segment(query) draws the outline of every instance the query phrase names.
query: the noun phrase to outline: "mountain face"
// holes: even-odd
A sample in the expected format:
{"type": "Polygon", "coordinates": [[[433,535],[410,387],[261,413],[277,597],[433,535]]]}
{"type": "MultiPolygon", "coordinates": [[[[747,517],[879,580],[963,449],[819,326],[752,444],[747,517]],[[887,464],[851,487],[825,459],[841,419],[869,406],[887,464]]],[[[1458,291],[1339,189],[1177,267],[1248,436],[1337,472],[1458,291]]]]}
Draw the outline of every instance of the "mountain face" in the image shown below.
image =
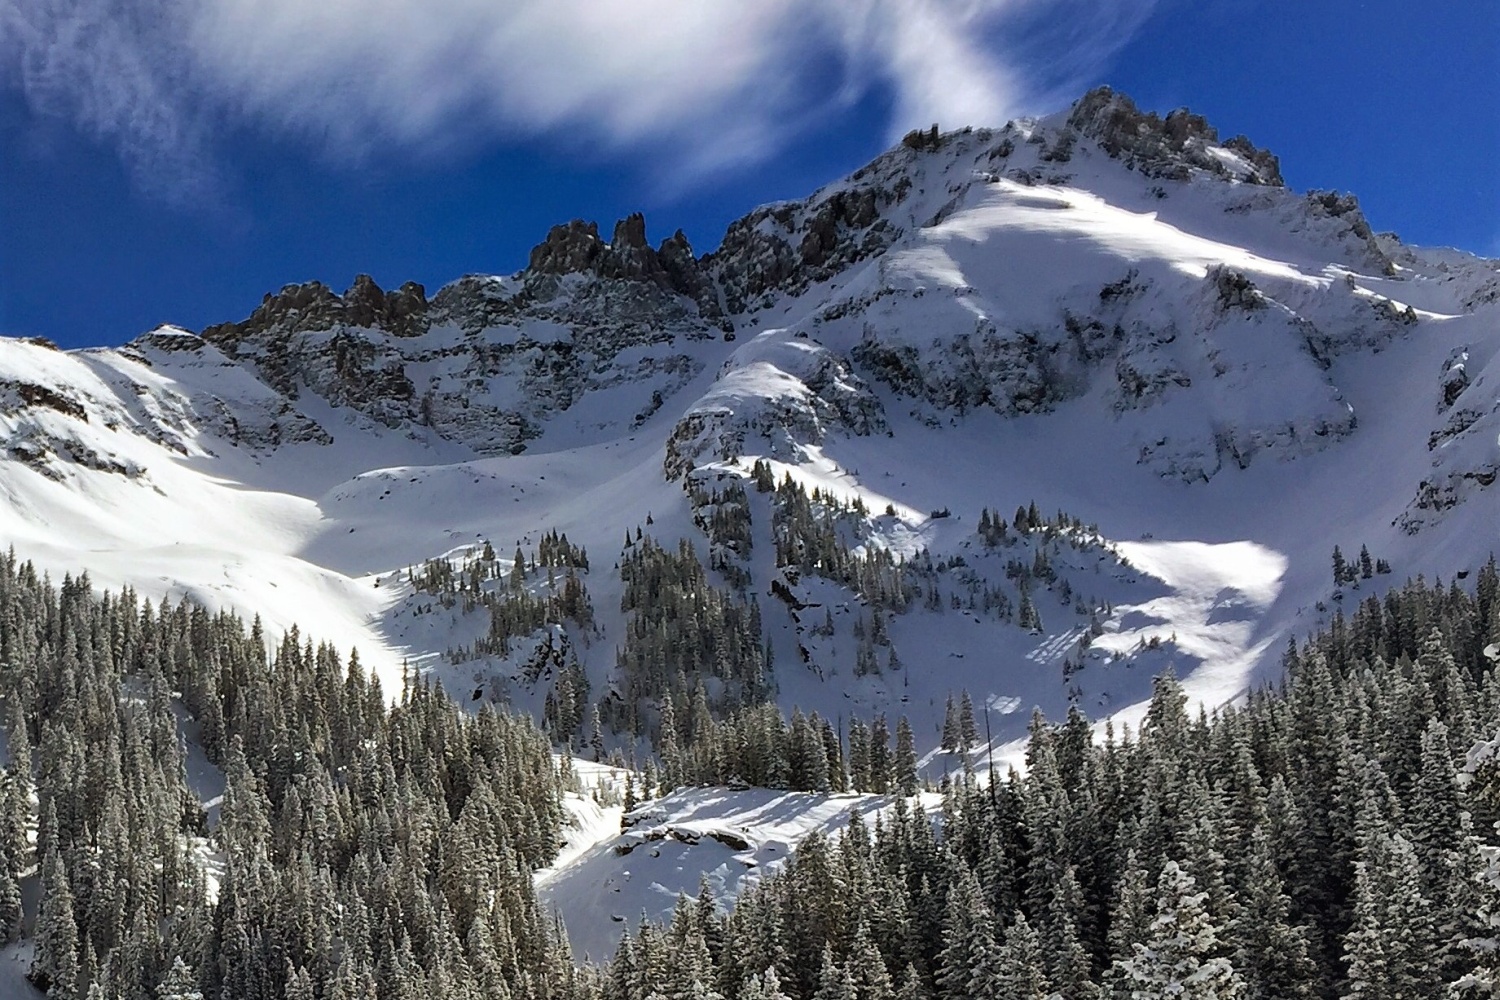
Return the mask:
{"type": "MultiPolygon", "coordinates": [[[[1161,119],[1140,113],[1127,99],[1100,89],[1079,102],[1065,120],[1011,124],[1000,131],[970,130],[906,144],[802,202],[765,206],[733,224],[716,252],[696,258],[681,231],[651,249],[641,215],[619,221],[607,243],[592,222],[556,226],[532,252],[528,269],[510,277],[469,276],[441,289],[430,302],[416,283],[386,293],[363,275],[341,296],[317,282],[283,288],[243,321],[208,327],[199,340],[148,334],[135,347],[203,356],[212,347],[293,404],[306,392],[393,430],[421,429],[484,456],[518,453],[610,389],[630,385],[642,406],[630,414],[605,406],[596,427],[644,419],[699,375],[714,352],[693,345],[779,328],[823,351],[781,353],[807,391],[797,402],[781,396],[777,415],[734,413],[730,438],[756,422],[760,432],[818,439],[829,425],[860,435],[886,428],[873,382],[933,414],[983,408],[1008,416],[1043,412],[1104,386],[1116,411],[1139,411],[1205,378],[1254,411],[1249,385],[1271,352],[1294,367],[1300,403],[1279,399],[1264,413],[1205,412],[1191,422],[1140,436],[1141,459],[1162,474],[1206,480],[1228,463],[1243,467],[1261,450],[1306,451],[1349,432],[1355,417],[1325,373],[1331,357],[1348,348],[1375,346],[1417,316],[1362,288],[1310,285],[1308,271],[1254,274],[1254,248],[1214,263],[1222,247],[1169,224],[1134,234],[1146,206],[1103,199],[1093,179],[1116,180],[1098,159],[1108,158],[1135,177],[1201,188],[1217,179],[1218,209],[1254,228],[1295,232],[1318,263],[1390,275],[1397,273],[1352,199],[1320,192],[1302,199],[1283,190],[1276,159],[1240,137],[1220,145],[1212,126],[1184,110],[1161,119]],[[1056,231],[1086,237],[1038,287],[1028,261],[978,254],[976,275],[998,279],[976,285],[933,270],[955,236],[993,209],[1011,209],[1006,236],[1036,235],[1054,256],[1062,249],[1041,219],[1057,211],[1072,217],[1056,231]],[[1186,281],[1183,256],[1150,254],[1141,262],[1114,239],[1188,237],[1179,248],[1204,273],[1186,281]],[[914,329],[931,326],[934,336],[915,343],[914,329]]],[[[716,409],[693,406],[675,438],[668,469],[685,473],[716,409]]],[[[733,368],[778,363],[760,343],[730,355],[733,368]]],[[[1160,201],[1154,218],[1175,216],[1166,187],[1154,182],[1136,195],[1160,201]]]]}
{"type": "MultiPolygon", "coordinates": [[[[259,616],[270,637],[292,627],[358,653],[390,695],[421,674],[469,705],[508,703],[543,720],[557,743],[636,752],[772,701],[796,721],[807,712],[853,733],[907,731],[927,776],[1018,761],[1032,708],[1137,726],[1155,674],[1172,668],[1194,701],[1215,707],[1274,677],[1285,645],[1406,577],[1465,578],[1489,555],[1500,513],[1500,263],[1374,233],[1351,195],[1287,190],[1276,157],[1184,110],[1161,118],[1102,88],[1061,114],[997,128],[915,133],[868,165],[801,200],[762,206],[731,225],[716,250],[698,255],[680,231],[652,247],[640,214],[602,230],[580,219],[552,228],[517,274],[465,276],[430,295],[414,282],[386,291],[362,275],[342,294],[314,281],[269,294],[251,316],[200,331],[161,327],[118,349],[63,352],[42,340],[0,340],[0,542],[57,576],[86,570],[92,583],[259,616]]],[[[567,806],[581,821],[536,890],[566,918],[577,953],[609,954],[624,919],[669,915],[677,891],[696,892],[700,873],[726,899],[781,862],[802,837],[890,806],[887,797],[750,790],[684,791],[630,813],[575,794],[567,806]]],[[[587,779],[621,794],[621,771],[588,764],[587,779]]],[[[205,803],[224,783],[204,761],[205,803]]]]}
{"type": "Polygon", "coordinates": [[[680,231],[652,247],[640,214],[602,230],[579,219],[553,228],[515,275],[468,275],[431,294],[413,282],[388,292],[363,275],[341,294],[315,281],[270,293],[249,317],[194,333],[164,326],[119,349],[60,352],[39,341],[0,341],[0,505],[5,543],[57,573],[87,569],[96,582],[234,608],[359,649],[392,690],[413,669],[456,689],[531,709],[579,740],[595,718],[622,740],[651,734],[666,696],[690,700],[699,681],[714,710],[765,698],[834,716],[908,715],[930,768],[957,766],[937,748],[946,697],[966,690],[987,713],[997,753],[1022,733],[1031,706],[1133,719],[1154,671],[1173,665],[1196,698],[1217,704],[1265,678],[1287,636],[1407,575],[1465,575],[1486,555],[1497,515],[1500,421],[1500,264],[1374,234],[1352,196],[1286,189],[1276,157],[1184,110],[1161,118],[1102,88],[1059,115],[987,129],[916,133],[866,166],[801,200],[762,206],[731,225],[717,250],[698,255],[680,231]],[[658,619],[632,588],[681,556],[701,566],[683,586],[708,608],[658,619]],[[1333,579],[1329,555],[1337,544],[1355,569],[1333,579]],[[682,651],[682,635],[703,635],[702,662],[682,651]]]}

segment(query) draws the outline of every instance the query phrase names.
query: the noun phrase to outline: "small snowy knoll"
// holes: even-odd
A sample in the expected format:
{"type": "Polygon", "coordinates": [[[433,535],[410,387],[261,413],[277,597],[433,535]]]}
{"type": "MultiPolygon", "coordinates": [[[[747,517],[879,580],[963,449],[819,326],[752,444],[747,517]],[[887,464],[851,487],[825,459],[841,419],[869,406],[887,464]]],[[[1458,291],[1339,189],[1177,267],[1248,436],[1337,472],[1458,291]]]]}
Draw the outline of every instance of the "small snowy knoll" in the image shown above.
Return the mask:
{"type": "MultiPolygon", "coordinates": [[[[621,935],[644,917],[658,923],[668,918],[682,895],[697,897],[705,880],[717,899],[731,902],[745,886],[782,865],[804,839],[812,834],[837,835],[854,812],[873,822],[874,815],[893,806],[889,796],[800,793],[760,789],[707,788],[682,790],[643,805],[625,817],[627,827],[622,834],[617,820],[609,835],[570,862],[538,874],[538,896],[564,918],[576,958],[602,959],[613,954],[621,935]]],[[[937,796],[924,796],[924,808],[935,808],[937,796]]]]}

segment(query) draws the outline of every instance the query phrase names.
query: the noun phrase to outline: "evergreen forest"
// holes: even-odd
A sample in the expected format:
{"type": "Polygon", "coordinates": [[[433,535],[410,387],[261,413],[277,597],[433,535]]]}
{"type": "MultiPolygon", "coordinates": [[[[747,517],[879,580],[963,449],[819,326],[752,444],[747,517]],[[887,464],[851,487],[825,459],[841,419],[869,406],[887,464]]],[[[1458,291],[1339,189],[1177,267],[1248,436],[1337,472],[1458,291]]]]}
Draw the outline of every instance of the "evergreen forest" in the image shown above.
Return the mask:
{"type": "MultiPolygon", "coordinates": [[[[537,902],[531,875],[556,855],[575,778],[552,733],[495,707],[462,708],[415,676],[394,698],[358,662],[293,630],[277,638],[231,614],[94,590],[86,574],[53,583],[11,554],[0,558],[0,711],[7,760],[0,782],[0,939],[25,948],[33,985],[60,1000],[1003,1000],[1409,1000],[1500,996],[1500,745],[1500,577],[1492,560],[1469,587],[1413,581],[1334,615],[1327,630],[1286,648],[1284,678],[1235,705],[1195,714],[1173,676],[1161,676],[1141,725],[1102,734],[1077,710],[1060,722],[1033,719],[1023,774],[969,766],[934,784],[920,776],[909,726],[878,717],[837,728],[815,715],[784,717],[766,698],[775,685],[753,602],[707,584],[696,554],[638,541],[619,565],[634,631],[620,653],[620,677],[640,687],[616,709],[627,728],[647,729],[655,751],[626,789],[631,803],[684,786],[733,784],[891,795],[891,808],[832,837],[812,836],[786,865],[728,906],[708,892],[681,900],[670,924],[633,926],[606,965],[575,963],[562,925],[537,902]],[[625,714],[644,699],[658,706],[649,726],[625,714]]],[[[943,748],[964,751],[979,738],[967,694],[954,693],[943,748]]],[[[536,621],[586,617],[586,597],[575,585],[564,605],[535,607],[536,621]]],[[[544,563],[575,579],[587,558],[557,545],[544,563]]],[[[819,540],[785,533],[789,561],[819,540]]],[[[851,565],[833,570],[874,587],[882,577],[851,565]]],[[[733,551],[734,520],[719,515],[723,547],[733,551]]]]}

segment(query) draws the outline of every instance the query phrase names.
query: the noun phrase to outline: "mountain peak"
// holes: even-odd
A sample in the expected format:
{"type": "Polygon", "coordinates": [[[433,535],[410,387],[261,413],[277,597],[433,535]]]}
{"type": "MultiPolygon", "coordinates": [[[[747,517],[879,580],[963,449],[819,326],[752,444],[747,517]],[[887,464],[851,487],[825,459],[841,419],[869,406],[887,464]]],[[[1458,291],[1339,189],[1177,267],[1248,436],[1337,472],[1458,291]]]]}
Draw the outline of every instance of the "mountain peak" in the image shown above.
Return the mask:
{"type": "Polygon", "coordinates": [[[597,223],[576,218],[564,224],[553,225],[544,241],[533,248],[529,257],[528,270],[540,273],[565,274],[588,270],[604,251],[606,246],[600,238],[597,223]]]}
{"type": "Polygon", "coordinates": [[[1279,187],[1284,186],[1276,156],[1255,146],[1243,134],[1222,142],[1216,129],[1202,116],[1184,107],[1173,110],[1164,117],[1140,109],[1129,96],[1102,85],[1088,92],[1073,105],[1066,124],[1086,137],[1094,139],[1110,155],[1150,176],[1186,180],[1191,167],[1251,183],[1279,187]]]}

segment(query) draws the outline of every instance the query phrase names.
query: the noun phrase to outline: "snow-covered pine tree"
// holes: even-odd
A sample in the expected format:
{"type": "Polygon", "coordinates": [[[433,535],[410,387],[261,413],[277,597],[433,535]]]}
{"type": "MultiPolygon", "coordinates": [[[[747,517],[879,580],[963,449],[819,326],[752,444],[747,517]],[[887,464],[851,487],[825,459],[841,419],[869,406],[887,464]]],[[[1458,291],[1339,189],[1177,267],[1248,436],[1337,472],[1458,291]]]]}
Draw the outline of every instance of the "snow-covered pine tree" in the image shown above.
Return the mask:
{"type": "Polygon", "coordinates": [[[1092,959],[1084,943],[1081,926],[1084,904],[1075,866],[1068,864],[1053,886],[1042,915],[1042,929],[1045,933],[1042,943],[1042,951],[1052,985],[1062,995],[1079,1000],[1092,1000],[1099,995],[1099,989],[1093,974],[1092,959]]]}
{"type": "Polygon", "coordinates": [[[974,707],[968,690],[964,689],[961,693],[958,723],[958,741],[957,748],[964,753],[970,750],[978,741],[974,707]]]}
{"type": "Polygon", "coordinates": [[[0,945],[10,944],[20,937],[23,926],[23,904],[20,885],[16,878],[7,871],[0,871],[0,945]]]}
{"type": "Polygon", "coordinates": [[[1015,1000],[1044,1000],[1052,994],[1044,968],[1041,944],[1038,934],[1020,911],[1016,911],[1005,934],[1004,944],[1000,951],[997,971],[991,989],[983,996],[1011,998],[1015,1000]]]}
{"type": "Polygon", "coordinates": [[[981,888],[974,872],[964,865],[952,877],[941,927],[941,947],[935,979],[938,1000],[985,1000],[994,994],[972,992],[976,986],[987,991],[996,984],[975,978],[975,969],[988,962],[987,973],[998,976],[998,968],[993,968],[996,958],[993,931],[994,917],[983,901],[981,888]]]}
{"type": "Polygon", "coordinates": [[[28,976],[36,985],[54,995],[65,998],[75,996],[79,985],[79,942],[75,919],[74,898],[60,853],[54,850],[49,852],[44,863],[42,902],[35,933],[36,953],[28,976]]]}
{"type": "Polygon", "coordinates": [[[846,968],[854,982],[856,1000],[893,1000],[893,984],[883,957],[871,936],[868,922],[861,919],[857,927],[846,964],[846,968]]]}
{"type": "Polygon", "coordinates": [[[1135,944],[1133,956],[1120,964],[1120,977],[1128,986],[1130,1000],[1241,1000],[1245,985],[1229,960],[1215,954],[1219,946],[1218,932],[1204,907],[1206,894],[1198,891],[1193,879],[1176,861],[1168,861],[1158,880],[1156,914],[1143,941],[1135,944]]]}
{"type": "Polygon", "coordinates": [[[855,984],[847,969],[841,967],[835,962],[831,948],[825,946],[822,956],[821,965],[817,980],[817,988],[812,1000],[857,1000],[855,984]]]}
{"type": "Polygon", "coordinates": [[[1245,982],[1245,1000],[1316,1000],[1317,969],[1309,955],[1305,932],[1289,923],[1290,904],[1272,851],[1270,836],[1264,828],[1256,828],[1251,835],[1251,850],[1240,895],[1242,906],[1235,920],[1234,937],[1237,947],[1233,962],[1245,982]]]}
{"type": "Polygon", "coordinates": [[[197,984],[195,974],[180,955],[175,957],[166,976],[157,988],[156,994],[157,1000],[203,1000],[203,995],[197,984]]]}
{"type": "Polygon", "coordinates": [[[916,795],[918,788],[918,764],[913,731],[907,718],[903,715],[897,722],[897,738],[894,762],[894,779],[896,787],[900,794],[906,796],[916,795]]]}
{"type": "Polygon", "coordinates": [[[1390,834],[1383,818],[1367,805],[1360,818],[1360,855],[1356,865],[1354,924],[1344,941],[1348,972],[1345,1000],[1424,1000],[1438,995],[1440,988],[1431,902],[1424,897],[1421,867],[1411,843],[1399,834],[1390,834]]]}
{"type": "MultiPolygon", "coordinates": [[[[1466,1000],[1493,1000],[1500,997],[1500,840],[1478,846],[1479,870],[1472,876],[1479,888],[1479,902],[1476,916],[1479,930],[1461,942],[1470,954],[1471,967],[1451,987],[1452,996],[1466,1000]]],[[[1468,752],[1462,775],[1464,784],[1469,785],[1474,800],[1492,809],[1500,800],[1500,732],[1492,738],[1479,741],[1468,752]]],[[[1494,825],[1494,833],[1500,838],[1500,821],[1494,825]]],[[[1499,601],[1496,615],[1500,615],[1499,601]]]]}

